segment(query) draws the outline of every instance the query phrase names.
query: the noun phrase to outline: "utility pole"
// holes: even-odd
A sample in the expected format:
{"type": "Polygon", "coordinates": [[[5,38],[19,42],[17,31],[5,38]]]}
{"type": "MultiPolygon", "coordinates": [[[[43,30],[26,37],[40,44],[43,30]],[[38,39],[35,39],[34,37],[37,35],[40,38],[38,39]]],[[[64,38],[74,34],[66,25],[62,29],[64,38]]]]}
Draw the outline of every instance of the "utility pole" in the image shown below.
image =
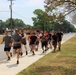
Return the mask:
{"type": "Polygon", "coordinates": [[[10,1],[10,6],[9,4],[10,12],[10,20],[11,32],[11,37],[12,35],[12,30],[13,32],[12,27],[12,1],[14,0],[7,0],[10,1]]]}

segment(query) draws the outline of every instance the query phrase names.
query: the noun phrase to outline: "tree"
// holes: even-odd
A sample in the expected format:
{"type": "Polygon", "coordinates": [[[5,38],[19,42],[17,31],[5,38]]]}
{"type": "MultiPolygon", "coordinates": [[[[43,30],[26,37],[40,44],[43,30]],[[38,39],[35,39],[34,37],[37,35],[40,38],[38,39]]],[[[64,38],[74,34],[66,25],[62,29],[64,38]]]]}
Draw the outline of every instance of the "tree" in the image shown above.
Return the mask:
{"type": "Polygon", "coordinates": [[[76,1],[75,0],[72,0],[70,1],[70,0],[46,0],[44,1],[45,5],[44,6],[45,7],[45,10],[47,14],[50,16],[50,18],[52,18],[54,20],[52,21],[53,23],[57,23],[58,21],[61,21],[67,15],[74,11],[74,10],[76,10],[76,1]],[[52,16],[52,17],[51,17],[52,16]]]}
{"type": "Polygon", "coordinates": [[[32,17],[33,22],[34,26],[35,27],[36,27],[43,30],[49,30],[50,25],[48,24],[50,24],[49,20],[48,16],[49,17],[44,11],[40,9],[36,9],[33,13],[37,16],[36,17],[32,17]]]}
{"type": "MultiPolygon", "coordinates": [[[[12,19],[12,28],[22,28],[26,27],[26,24],[20,19],[12,19]]],[[[3,23],[3,27],[6,28],[11,28],[10,23],[10,19],[8,19],[3,23]]]]}
{"type": "Polygon", "coordinates": [[[76,24],[76,10],[72,15],[72,20],[73,24],[76,24]]]}
{"type": "Polygon", "coordinates": [[[54,29],[56,32],[59,28],[60,29],[64,32],[75,32],[75,28],[71,23],[64,19],[63,21],[58,23],[54,25],[54,29]]]}
{"type": "Polygon", "coordinates": [[[34,13],[36,16],[37,17],[32,17],[32,19],[34,22],[33,21],[34,27],[36,27],[47,31],[51,31],[53,28],[56,32],[59,28],[60,29],[64,32],[71,32],[75,31],[75,27],[69,22],[66,20],[62,18],[63,19],[57,22],[56,22],[52,19],[56,17],[53,15],[49,17],[45,12],[40,9],[36,9],[34,12],[34,13]]]}
{"type": "Polygon", "coordinates": [[[0,20],[0,34],[4,33],[3,32],[3,22],[4,21],[0,20]]]}

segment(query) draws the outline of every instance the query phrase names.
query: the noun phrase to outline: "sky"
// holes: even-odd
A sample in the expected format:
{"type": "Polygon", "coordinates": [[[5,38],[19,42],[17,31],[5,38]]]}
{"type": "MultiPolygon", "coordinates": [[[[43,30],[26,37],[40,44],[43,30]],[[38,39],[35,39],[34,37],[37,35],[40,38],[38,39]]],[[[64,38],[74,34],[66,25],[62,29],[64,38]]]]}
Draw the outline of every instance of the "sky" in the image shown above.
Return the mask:
{"type": "MultiPolygon", "coordinates": [[[[22,19],[23,20],[25,24],[33,25],[33,22],[31,18],[35,16],[33,13],[34,10],[36,9],[40,9],[44,10],[44,0],[13,0],[12,11],[13,9],[12,16],[14,18],[22,19]]],[[[0,20],[6,21],[9,17],[10,19],[10,10],[9,6],[10,4],[10,0],[0,0],[0,20]]],[[[70,16],[67,16],[66,18],[69,22],[70,20],[70,16]]]]}
{"type": "MultiPolygon", "coordinates": [[[[34,10],[36,9],[40,9],[44,10],[44,0],[13,0],[12,11],[13,9],[12,16],[14,18],[18,18],[23,20],[25,24],[28,24],[33,25],[33,22],[31,18],[35,16],[33,13],[34,10]]],[[[10,7],[9,9],[10,1],[8,0],[0,0],[0,20],[3,20],[4,21],[8,19],[9,17],[10,19],[10,7]]]]}

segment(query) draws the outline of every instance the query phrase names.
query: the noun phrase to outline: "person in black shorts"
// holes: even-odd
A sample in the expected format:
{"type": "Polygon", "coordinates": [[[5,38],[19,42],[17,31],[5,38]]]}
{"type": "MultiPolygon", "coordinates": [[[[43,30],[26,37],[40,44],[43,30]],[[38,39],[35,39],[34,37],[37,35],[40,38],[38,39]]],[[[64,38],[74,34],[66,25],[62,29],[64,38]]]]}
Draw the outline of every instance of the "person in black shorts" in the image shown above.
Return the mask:
{"type": "Polygon", "coordinates": [[[37,38],[33,32],[30,37],[30,47],[33,54],[34,55],[35,55],[34,50],[35,50],[36,42],[37,38]]]}
{"type": "Polygon", "coordinates": [[[56,51],[57,43],[57,36],[54,30],[52,30],[52,44],[54,48],[54,52],[53,50],[54,53],[56,51]]]}
{"type": "Polygon", "coordinates": [[[16,28],[15,33],[12,37],[13,41],[13,48],[14,50],[13,51],[15,55],[17,52],[17,64],[19,64],[19,57],[21,46],[21,40],[22,38],[19,34],[19,32],[16,28]]]}
{"type": "Polygon", "coordinates": [[[21,30],[22,41],[21,39],[21,41],[24,46],[24,47],[26,50],[26,56],[28,53],[26,45],[27,44],[26,41],[26,35],[24,31],[25,30],[21,30]]]}
{"type": "Polygon", "coordinates": [[[59,52],[61,49],[61,43],[63,35],[63,34],[60,29],[58,29],[57,36],[58,48],[59,52]]]}
{"type": "Polygon", "coordinates": [[[46,51],[47,47],[47,41],[45,36],[44,33],[42,35],[41,42],[43,53],[46,51]]]}
{"type": "Polygon", "coordinates": [[[5,42],[5,44],[4,51],[5,51],[8,58],[7,60],[10,60],[10,52],[12,44],[12,41],[11,36],[8,35],[8,31],[5,31],[5,36],[3,37],[3,41],[1,43],[5,42]]]}
{"type": "MultiPolygon", "coordinates": [[[[31,49],[31,45],[30,46],[31,41],[30,36],[31,38],[32,34],[31,32],[28,36],[28,41],[30,49],[31,49]]],[[[32,50],[29,51],[31,52],[32,50]]]]}
{"type": "Polygon", "coordinates": [[[36,45],[36,51],[38,51],[38,50],[40,39],[39,33],[37,31],[36,38],[37,36],[36,45]]]}
{"type": "Polygon", "coordinates": [[[52,49],[52,40],[51,35],[52,37],[51,33],[47,34],[49,35],[48,38],[48,42],[50,46],[50,49],[52,49]]]}

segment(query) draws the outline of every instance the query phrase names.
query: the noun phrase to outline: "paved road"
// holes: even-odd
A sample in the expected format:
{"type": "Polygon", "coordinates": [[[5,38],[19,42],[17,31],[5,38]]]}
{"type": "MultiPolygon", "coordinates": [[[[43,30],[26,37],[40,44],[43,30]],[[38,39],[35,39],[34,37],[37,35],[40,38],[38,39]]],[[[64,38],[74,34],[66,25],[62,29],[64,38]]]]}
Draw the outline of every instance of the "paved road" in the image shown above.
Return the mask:
{"type": "MultiPolygon", "coordinates": [[[[5,53],[3,49],[4,48],[4,44],[0,45],[0,61],[4,59],[6,59],[6,57],[5,53]]],[[[68,39],[70,39],[68,38],[74,36],[74,33],[67,33],[69,34],[65,34],[63,37],[63,43],[65,39],[65,41],[68,39]]],[[[29,51],[30,49],[27,41],[27,47],[29,51]]],[[[14,49],[11,49],[11,53],[12,51],[14,49]]],[[[24,47],[23,50],[25,53],[24,47]]]]}

